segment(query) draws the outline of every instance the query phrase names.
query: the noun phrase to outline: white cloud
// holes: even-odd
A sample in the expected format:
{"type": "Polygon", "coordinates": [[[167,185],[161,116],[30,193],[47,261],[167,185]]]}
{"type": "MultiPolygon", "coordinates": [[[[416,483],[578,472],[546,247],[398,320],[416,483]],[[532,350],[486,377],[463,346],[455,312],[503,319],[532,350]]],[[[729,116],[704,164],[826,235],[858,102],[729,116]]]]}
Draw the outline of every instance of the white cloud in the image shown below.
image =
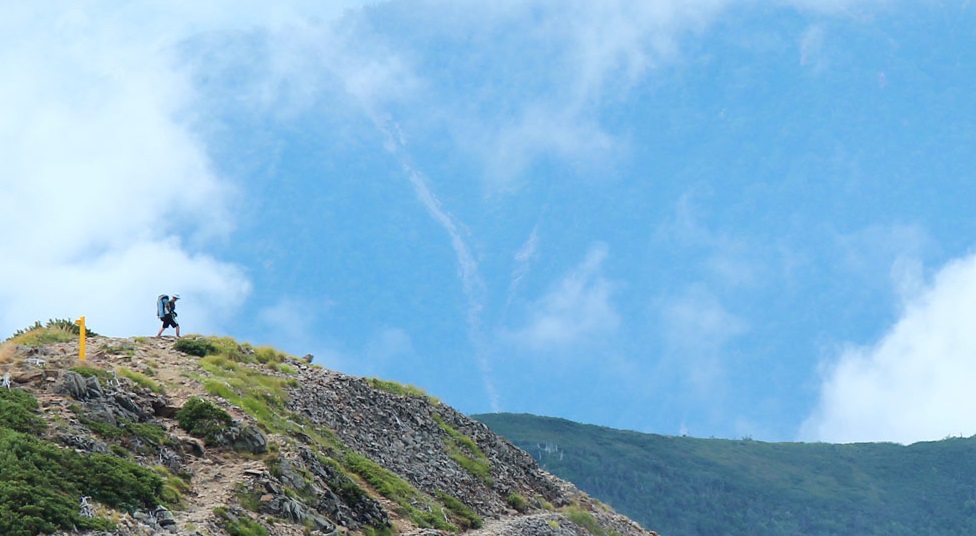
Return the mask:
{"type": "Polygon", "coordinates": [[[620,318],[611,300],[616,285],[602,276],[602,267],[608,253],[606,246],[601,244],[592,247],[583,262],[561,280],[548,294],[531,304],[528,319],[525,326],[507,334],[517,344],[533,349],[553,349],[587,341],[594,337],[608,334],[616,330],[620,322],[620,318]]]}
{"type": "MultiPolygon", "coordinates": [[[[515,34],[510,39],[526,41],[514,57],[499,57],[494,60],[510,65],[545,65],[545,69],[506,69],[511,78],[504,87],[510,92],[499,94],[481,91],[466,100],[454,127],[458,144],[481,159],[494,188],[516,189],[519,176],[538,158],[555,157],[579,165],[604,168],[627,151],[627,142],[600,123],[600,110],[622,98],[659,69],[681,59],[681,40],[704,31],[732,8],[751,8],[755,3],[744,0],[686,0],[652,1],[608,0],[597,2],[581,0],[510,3],[488,3],[475,7],[463,5],[464,14],[445,8],[455,27],[465,27],[470,35],[479,35],[503,25],[515,34]],[[504,111],[490,120],[471,121],[467,114],[472,99],[484,98],[485,93],[494,101],[489,106],[504,111]],[[529,29],[512,23],[517,19],[534,21],[529,29]],[[537,82],[541,79],[547,82],[539,90],[537,82]]],[[[874,5],[885,0],[779,0],[778,8],[798,8],[833,15],[849,16],[853,7],[874,5]]],[[[823,29],[814,26],[800,39],[805,59],[822,63],[823,29]]]]}
{"type": "Polygon", "coordinates": [[[762,256],[762,248],[755,246],[747,240],[722,230],[714,230],[707,223],[696,203],[696,192],[690,192],[683,195],[676,204],[673,216],[656,229],[655,239],[662,242],[677,242],[682,247],[700,250],[702,257],[701,266],[710,279],[727,288],[745,288],[754,286],[761,279],[766,261],[762,256]]]}
{"type": "Polygon", "coordinates": [[[194,32],[290,19],[295,14],[286,8],[244,9],[230,1],[218,9],[196,8],[184,3],[157,7],[127,3],[55,2],[6,6],[0,33],[0,70],[5,73],[0,96],[5,111],[0,116],[0,225],[7,230],[0,238],[5,276],[0,283],[0,330],[9,331],[52,316],[87,314],[93,330],[116,335],[152,331],[155,321],[148,311],[156,293],[178,289],[184,294],[184,315],[190,331],[212,329],[248,294],[249,284],[241,269],[196,252],[214,238],[225,237],[234,225],[229,205],[234,200],[235,190],[213,172],[204,146],[191,129],[196,94],[174,55],[178,43],[194,32]]]}
{"type": "Polygon", "coordinates": [[[692,387],[697,395],[707,397],[712,400],[721,400],[721,392],[726,386],[726,348],[730,341],[748,331],[749,327],[745,320],[729,312],[715,295],[702,286],[695,285],[686,289],[679,295],[663,303],[660,312],[665,345],[666,366],[679,373],[682,380],[692,387]]]}
{"type": "Polygon", "coordinates": [[[838,267],[848,275],[863,281],[876,281],[883,280],[879,276],[887,275],[897,297],[903,302],[907,302],[916,297],[923,287],[921,261],[926,251],[930,248],[931,240],[925,230],[917,226],[909,225],[874,225],[849,234],[839,235],[837,241],[839,250],[838,267]]]}
{"type": "Polygon", "coordinates": [[[38,320],[86,316],[87,326],[100,334],[113,336],[154,335],[160,325],[155,314],[155,298],[158,293],[181,293],[179,317],[184,333],[212,333],[227,315],[241,305],[250,290],[250,285],[237,268],[207,258],[188,255],[175,241],[139,243],[107,252],[85,261],[46,262],[32,258],[8,257],[0,270],[0,279],[6,283],[0,286],[0,325],[4,326],[9,334],[38,320]]]}
{"type": "Polygon", "coordinates": [[[802,426],[801,438],[835,442],[880,441],[909,442],[940,439],[949,435],[971,435],[976,433],[976,415],[970,409],[976,402],[976,358],[976,331],[973,327],[973,319],[976,315],[976,255],[949,263],[937,274],[930,285],[907,304],[901,317],[879,341],[871,346],[846,348],[825,371],[818,405],[802,426]]]}
{"type": "Polygon", "coordinates": [[[523,278],[530,272],[532,263],[537,256],[537,252],[539,247],[538,224],[533,229],[530,235],[517,252],[514,257],[515,266],[512,272],[506,299],[506,306],[510,305],[516,294],[523,278]]]}

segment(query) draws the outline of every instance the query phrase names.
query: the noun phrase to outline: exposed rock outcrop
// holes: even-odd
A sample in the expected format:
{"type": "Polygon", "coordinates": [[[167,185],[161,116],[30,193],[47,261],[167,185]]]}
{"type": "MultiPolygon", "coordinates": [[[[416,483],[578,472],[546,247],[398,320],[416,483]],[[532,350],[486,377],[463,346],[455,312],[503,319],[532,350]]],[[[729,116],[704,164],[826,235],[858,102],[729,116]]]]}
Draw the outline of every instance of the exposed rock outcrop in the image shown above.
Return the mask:
{"type": "MultiPolygon", "coordinates": [[[[240,347],[236,363],[195,358],[173,350],[173,339],[112,339],[99,337],[88,340],[96,353],[79,368],[76,342],[17,349],[18,360],[1,372],[12,371],[16,388],[30,391],[41,402],[41,413],[49,423],[44,438],[86,456],[119,456],[143,464],[168,478],[166,504],[146,504],[136,510],[111,513],[102,504],[90,507],[93,515],[114,517],[119,536],[174,534],[221,536],[234,532],[289,536],[379,532],[442,536],[454,530],[479,535],[530,535],[587,536],[591,531],[573,520],[582,515],[600,529],[598,535],[649,536],[653,534],[539,468],[531,457],[484,426],[449,407],[418,394],[400,395],[372,382],[309,365],[306,359],[288,358],[282,366],[263,366],[249,347],[240,347]],[[217,430],[194,438],[178,423],[179,409],[190,399],[205,399],[229,414],[217,430]],[[246,382],[282,386],[276,392],[246,382]],[[146,376],[138,384],[129,377],[146,376]]],[[[60,532],[65,536],[77,536],[81,532],[60,532]]]]}

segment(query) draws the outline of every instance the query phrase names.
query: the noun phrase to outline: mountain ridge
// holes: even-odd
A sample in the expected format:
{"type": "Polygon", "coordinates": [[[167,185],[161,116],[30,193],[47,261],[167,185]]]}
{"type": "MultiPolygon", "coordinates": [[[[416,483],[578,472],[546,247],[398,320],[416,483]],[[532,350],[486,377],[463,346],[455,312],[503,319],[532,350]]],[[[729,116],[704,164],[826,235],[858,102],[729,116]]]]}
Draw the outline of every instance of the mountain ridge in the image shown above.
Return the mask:
{"type": "Polygon", "coordinates": [[[533,459],[484,425],[411,388],[390,382],[349,376],[270,349],[219,337],[147,338],[88,337],[88,358],[79,361],[79,339],[69,335],[49,343],[12,337],[0,353],[0,369],[11,385],[0,391],[0,404],[21,404],[26,413],[44,422],[33,429],[0,419],[0,440],[16,445],[33,458],[65,456],[59,466],[17,479],[18,460],[10,459],[11,471],[0,474],[0,494],[16,488],[5,496],[0,525],[9,536],[50,532],[59,536],[181,534],[197,536],[250,535],[361,534],[371,536],[419,534],[651,536],[655,534],[538,467],[533,459]],[[29,483],[43,472],[59,490],[48,497],[29,483]],[[64,467],[98,462],[102,474],[73,476],[64,467]]]}
{"type": "Polygon", "coordinates": [[[976,534],[976,437],[956,438],[903,445],[892,443],[773,443],[743,439],[708,439],[648,434],[525,414],[486,414],[473,416],[534,456],[546,470],[571,481],[588,493],[647,526],[653,526],[663,534],[706,535],[719,534],[780,535],[875,534],[896,535],[921,534],[950,536],[976,534]]]}

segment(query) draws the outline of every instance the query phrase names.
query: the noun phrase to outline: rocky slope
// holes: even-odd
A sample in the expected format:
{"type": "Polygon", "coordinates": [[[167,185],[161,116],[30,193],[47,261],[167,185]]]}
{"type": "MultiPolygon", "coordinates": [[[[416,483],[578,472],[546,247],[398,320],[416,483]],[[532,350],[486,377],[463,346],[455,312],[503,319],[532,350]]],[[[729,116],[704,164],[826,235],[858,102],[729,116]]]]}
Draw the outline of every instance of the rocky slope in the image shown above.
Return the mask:
{"type": "MultiPolygon", "coordinates": [[[[5,346],[0,366],[10,390],[31,393],[45,424],[31,439],[9,432],[3,438],[36,448],[53,443],[60,451],[113,468],[115,462],[151,468],[151,473],[119,468],[125,475],[138,475],[147,486],[140,494],[118,498],[111,488],[135,485],[98,482],[65,474],[58,497],[78,504],[79,512],[68,512],[57,534],[301,535],[306,534],[449,534],[645,536],[654,534],[537,467],[531,457],[477,422],[415,390],[393,383],[347,376],[274,351],[224,339],[189,337],[176,339],[89,337],[87,360],[78,360],[78,340],[34,346],[5,346]],[[71,524],[100,528],[80,531],[71,524]]],[[[0,526],[32,533],[11,517],[40,509],[21,493],[0,511],[0,526]]],[[[0,492],[4,485],[4,473],[0,470],[0,492]]]]}

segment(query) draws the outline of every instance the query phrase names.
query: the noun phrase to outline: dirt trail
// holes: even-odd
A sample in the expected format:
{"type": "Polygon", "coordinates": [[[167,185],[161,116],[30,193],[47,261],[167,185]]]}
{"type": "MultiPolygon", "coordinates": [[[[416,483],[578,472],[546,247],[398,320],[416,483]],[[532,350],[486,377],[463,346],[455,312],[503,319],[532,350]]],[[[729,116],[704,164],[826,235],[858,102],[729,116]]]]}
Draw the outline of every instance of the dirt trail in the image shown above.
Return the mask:
{"type": "MultiPolygon", "coordinates": [[[[175,337],[136,337],[125,339],[102,337],[88,338],[85,361],[79,360],[79,342],[75,341],[52,344],[25,360],[0,366],[0,373],[10,372],[12,377],[47,384],[37,397],[43,412],[70,422],[76,419],[67,408],[74,402],[54,389],[55,380],[62,371],[79,366],[111,370],[124,368],[147,375],[163,387],[170,406],[179,407],[192,396],[205,395],[205,390],[195,376],[205,376],[206,372],[196,365],[197,358],[177,351],[173,348],[176,341],[175,337]]],[[[213,517],[214,508],[232,503],[236,488],[242,482],[266,471],[263,461],[224,455],[216,450],[207,450],[204,457],[185,456],[185,468],[191,476],[190,490],[184,494],[182,506],[172,512],[179,526],[190,533],[200,529],[206,534],[216,533],[208,523],[213,517]]],[[[190,438],[169,419],[164,425],[173,437],[190,438]]],[[[246,418],[243,413],[229,408],[231,414],[236,418],[246,418]]]]}

